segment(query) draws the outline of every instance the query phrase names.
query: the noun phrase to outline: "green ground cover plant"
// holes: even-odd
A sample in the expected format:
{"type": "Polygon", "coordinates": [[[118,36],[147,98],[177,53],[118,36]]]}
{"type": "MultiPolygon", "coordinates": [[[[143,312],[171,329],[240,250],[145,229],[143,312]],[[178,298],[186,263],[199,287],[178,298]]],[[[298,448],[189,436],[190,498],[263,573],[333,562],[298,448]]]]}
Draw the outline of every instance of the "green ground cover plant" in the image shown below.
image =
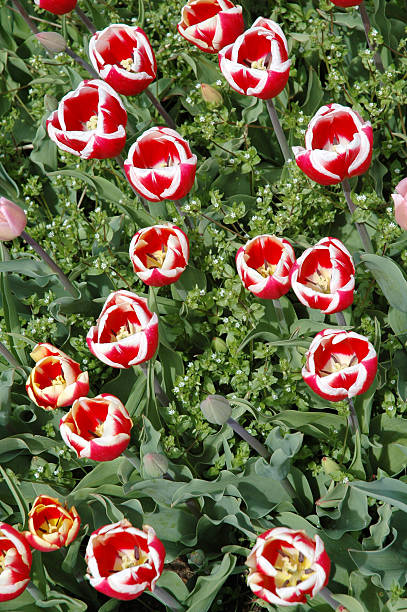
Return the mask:
{"type": "MultiPolygon", "coordinates": [[[[177,33],[185,0],[79,0],[78,8],[59,17],[27,0],[5,0],[0,7],[0,194],[26,212],[27,225],[13,239],[0,242],[0,520],[21,532],[29,530],[29,512],[38,496],[48,496],[76,509],[81,525],[72,542],[53,550],[33,550],[29,585],[17,598],[1,601],[5,556],[0,548],[0,610],[31,612],[40,607],[62,612],[178,609],[193,612],[281,610],[285,606],[260,599],[247,584],[247,558],[259,535],[278,526],[320,537],[331,563],[328,585],[289,611],[393,612],[407,610],[407,475],[407,281],[407,238],[402,188],[396,215],[392,196],[406,173],[407,43],[406,3],[401,0],[365,0],[360,7],[343,8],[328,0],[240,0],[246,30],[261,16],[278,23],[286,36],[290,66],[288,81],[272,102],[233,90],[220,70],[217,53],[207,54],[177,33]],[[93,75],[88,52],[91,25],[99,32],[113,23],[143,27],[154,51],[158,73],[142,93],[120,97],[127,112],[126,143],[120,157],[86,160],[60,149],[50,137],[46,122],[64,97],[93,75]],[[292,289],[275,299],[259,297],[245,287],[236,267],[236,252],[253,238],[268,234],[290,242],[297,258],[326,236],[342,241],[355,263],[353,302],[331,314],[306,305],[292,289]],[[110,460],[83,459],[61,438],[60,425],[73,404],[40,406],[32,378],[30,396],[25,385],[35,364],[29,353],[45,343],[58,347],[89,375],[89,399],[104,393],[119,399],[132,419],[128,447],[110,460]],[[126,519],[137,529],[150,525],[165,548],[165,564],[154,591],[148,588],[134,600],[126,601],[97,592],[90,583],[85,554],[92,532],[126,519]],[[371,162],[361,173],[343,175],[333,184],[320,184],[303,173],[291,147],[303,147],[308,124],[322,107],[331,103],[351,109],[372,126],[371,162]],[[134,191],[122,168],[130,148],[148,129],[168,125],[175,128],[198,160],[193,187],[182,198],[149,201],[134,191]],[[105,363],[90,351],[86,339],[109,295],[128,291],[143,299],[157,325],[158,341],[149,360],[120,368],[105,363]],[[335,401],[314,391],[302,376],[312,341],[325,329],[361,335],[377,354],[377,374],[363,389],[335,401]],[[139,229],[174,223],[189,237],[189,261],[176,282],[160,287],[147,285],[136,275],[129,257],[129,244],[139,229]],[[289,147],[276,138],[276,115],[289,147]],[[363,18],[367,13],[371,25],[366,38],[363,18]],[[37,243],[52,261],[42,259],[37,243]]],[[[329,295],[321,268],[307,287],[329,295]]],[[[106,343],[131,337],[132,329],[119,327],[106,343]]],[[[321,380],[356,364],[351,360],[320,375],[321,380]]],[[[328,154],[341,155],[342,139],[334,135],[328,154]]],[[[274,275],[264,260],[264,279],[274,275]]],[[[139,566],[141,552],[134,552],[132,563],[139,566]]]]}

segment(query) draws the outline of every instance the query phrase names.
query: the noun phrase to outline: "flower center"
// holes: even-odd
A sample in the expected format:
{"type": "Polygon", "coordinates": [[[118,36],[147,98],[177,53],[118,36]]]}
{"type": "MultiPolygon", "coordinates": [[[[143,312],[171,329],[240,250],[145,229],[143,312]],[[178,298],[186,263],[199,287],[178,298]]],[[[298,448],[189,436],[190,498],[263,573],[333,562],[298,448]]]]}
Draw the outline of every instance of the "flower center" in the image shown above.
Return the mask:
{"type": "Polygon", "coordinates": [[[311,561],[300,552],[294,549],[290,549],[282,546],[278,553],[274,566],[277,571],[277,573],[274,579],[277,588],[296,586],[309,577],[314,571],[311,567],[311,561]]]}
{"type": "Polygon", "coordinates": [[[2,551],[1,550],[0,557],[0,575],[6,568],[6,554],[2,551]]]}
{"type": "Polygon", "coordinates": [[[136,545],[133,550],[119,551],[112,571],[120,571],[131,567],[135,567],[143,564],[148,558],[148,554],[143,551],[136,545]]]}
{"type": "Polygon", "coordinates": [[[161,268],[164,262],[166,256],[167,250],[167,245],[162,245],[161,249],[157,250],[152,253],[148,253],[146,259],[146,267],[150,269],[155,268],[161,268]]]}
{"type": "Polygon", "coordinates": [[[131,322],[127,321],[126,324],[120,327],[117,333],[112,332],[111,337],[111,341],[114,342],[125,338],[136,333],[142,329],[142,327],[131,322]]]}
{"type": "Polygon", "coordinates": [[[331,270],[318,268],[318,271],[312,274],[310,277],[306,278],[307,283],[306,281],[305,285],[314,290],[320,293],[329,294],[331,291],[330,287],[331,277],[331,270]]]}
{"type": "Polygon", "coordinates": [[[266,278],[273,275],[275,271],[277,266],[268,262],[265,258],[264,263],[256,270],[265,278],[266,278]]]}
{"type": "Polygon", "coordinates": [[[175,160],[170,156],[172,155],[168,155],[168,157],[166,161],[163,161],[157,164],[156,167],[158,168],[171,167],[177,164],[179,164],[179,162],[175,160]]]}
{"type": "Polygon", "coordinates": [[[263,57],[258,60],[252,61],[250,65],[252,69],[253,68],[266,71],[267,69],[265,62],[266,58],[263,57]]]}
{"type": "Polygon", "coordinates": [[[96,130],[98,122],[98,116],[96,115],[94,115],[90,117],[90,119],[86,122],[86,126],[87,130],[96,130]]]}
{"type": "Polygon", "coordinates": [[[322,377],[329,375],[358,364],[358,359],[356,354],[350,355],[352,356],[340,354],[331,354],[330,358],[326,364],[325,363],[324,369],[319,370],[319,375],[322,377]]]}
{"type": "Polygon", "coordinates": [[[51,381],[52,386],[62,385],[66,385],[66,381],[62,375],[59,375],[51,381]]]}
{"type": "Polygon", "coordinates": [[[120,61],[120,65],[127,71],[134,71],[133,67],[134,65],[133,60],[132,58],[128,58],[120,61]]]}
{"type": "Polygon", "coordinates": [[[60,528],[60,524],[62,520],[62,516],[61,516],[57,518],[47,519],[45,516],[45,520],[38,529],[42,534],[51,534],[57,532],[60,528]]]}

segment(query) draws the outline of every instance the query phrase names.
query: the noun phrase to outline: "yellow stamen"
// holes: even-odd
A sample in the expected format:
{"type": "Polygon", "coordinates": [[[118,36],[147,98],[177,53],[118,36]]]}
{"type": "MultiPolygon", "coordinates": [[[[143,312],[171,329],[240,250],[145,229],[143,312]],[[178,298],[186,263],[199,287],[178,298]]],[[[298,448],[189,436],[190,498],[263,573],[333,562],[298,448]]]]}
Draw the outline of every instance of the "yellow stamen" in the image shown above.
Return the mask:
{"type": "Polygon", "coordinates": [[[45,534],[52,534],[59,531],[61,529],[63,521],[61,516],[57,518],[47,519],[40,525],[37,531],[42,532],[38,534],[41,538],[45,534]]]}
{"type": "Polygon", "coordinates": [[[331,280],[331,270],[323,269],[319,269],[319,270],[306,279],[305,285],[316,291],[320,293],[326,294],[330,294],[331,292],[330,284],[331,280]]]}
{"type": "Polygon", "coordinates": [[[0,574],[5,570],[6,566],[5,556],[2,552],[2,554],[0,554],[0,574]]]}
{"type": "Polygon", "coordinates": [[[251,68],[259,69],[264,71],[268,69],[267,68],[265,65],[265,58],[261,58],[258,60],[256,60],[251,63],[251,68]]]}
{"type": "Polygon", "coordinates": [[[294,549],[288,548],[282,546],[280,551],[274,564],[274,567],[278,570],[275,579],[276,588],[295,586],[308,578],[309,576],[314,570],[311,569],[311,561],[300,552],[294,549]]]}
{"type": "Polygon", "coordinates": [[[58,375],[56,378],[51,381],[52,386],[63,385],[67,384],[66,383],[66,381],[62,375],[58,375]]]}
{"type": "Polygon", "coordinates": [[[127,71],[134,71],[133,68],[134,65],[133,60],[132,58],[128,58],[120,61],[120,65],[127,71]]]}
{"type": "Polygon", "coordinates": [[[338,355],[332,354],[330,359],[324,367],[319,374],[322,377],[327,376],[331,374],[353,366],[358,363],[358,357],[354,354],[350,356],[342,355],[338,355]]]}
{"type": "Polygon", "coordinates": [[[265,259],[263,265],[256,269],[264,278],[266,278],[273,275],[275,271],[277,266],[269,263],[265,259]]]}
{"type": "Polygon", "coordinates": [[[101,437],[103,436],[104,426],[105,423],[100,423],[95,429],[95,433],[97,437],[101,437]]]}
{"type": "Polygon", "coordinates": [[[90,117],[86,124],[86,128],[89,130],[94,130],[97,128],[98,120],[98,116],[96,115],[94,115],[90,117]]]}
{"type": "Polygon", "coordinates": [[[153,268],[161,268],[164,262],[167,252],[167,248],[164,244],[161,249],[157,250],[152,253],[148,253],[146,259],[146,267],[150,269],[153,268]]]}
{"type": "Polygon", "coordinates": [[[118,551],[118,556],[115,561],[113,569],[115,571],[120,571],[127,568],[131,567],[135,567],[143,564],[147,559],[149,555],[144,552],[139,547],[135,546],[133,551],[129,550],[125,551],[118,551]]]}
{"type": "Polygon", "coordinates": [[[133,323],[127,321],[126,325],[121,326],[118,332],[119,333],[113,334],[112,332],[112,337],[111,341],[115,342],[115,341],[123,339],[127,337],[136,333],[142,329],[142,327],[133,323]]]}

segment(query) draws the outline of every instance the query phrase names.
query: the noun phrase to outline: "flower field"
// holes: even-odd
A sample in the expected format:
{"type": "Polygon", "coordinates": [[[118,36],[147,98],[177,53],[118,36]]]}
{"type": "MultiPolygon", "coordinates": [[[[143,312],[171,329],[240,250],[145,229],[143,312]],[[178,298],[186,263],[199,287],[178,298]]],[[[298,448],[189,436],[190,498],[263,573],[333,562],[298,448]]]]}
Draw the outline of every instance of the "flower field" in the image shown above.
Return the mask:
{"type": "Polygon", "coordinates": [[[252,612],[290,610],[294,612],[407,612],[407,283],[405,269],[407,261],[407,4],[402,0],[241,0],[240,4],[227,0],[3,0],[0,15],[0,611],[29,612],[44,608],[57,612],[116,611],[252,612]]]}

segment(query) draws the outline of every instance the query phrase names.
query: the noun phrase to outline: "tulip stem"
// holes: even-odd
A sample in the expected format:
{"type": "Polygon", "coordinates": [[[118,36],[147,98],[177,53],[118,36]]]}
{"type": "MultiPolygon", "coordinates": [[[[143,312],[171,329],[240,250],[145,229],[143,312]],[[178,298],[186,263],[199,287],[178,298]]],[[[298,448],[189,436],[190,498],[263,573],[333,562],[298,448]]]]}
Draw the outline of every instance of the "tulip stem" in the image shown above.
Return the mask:
{"type": "Polygon", "coordinates": [[[12,0],[12,2],[15,7],[21,16],[25,21],[30,29],[35,34],[39,33],[38,29],[30,17],[27,12],[19,1],[20,0],[12,0]]]}
{"type": "Polygon", "coordinates": [[[284,335],[285,334],[289,332],[288,327],[286,319],[284,313],[284,311],[281,304],[280,299],[273,299],[272,301],[277,317],[280,327],[280,328],[284,335]]]}
{"type": "Polygon", "coordinates": [[[161,115],[165,121],[168,127],[176,131],[177,127],[174,121],[167,112],[164,108],[160,102],[152,93],[147,87],[144,91],[151,102],[155,107],[161,115]]]}
{"type": "Polygon", "coordinates": [[[347,609],[343,606],[336,600],[332,597],[332,592],[326,587],[322,588],[318,593],[335,611],[340,612],[348,612],[347,609]]]}
{"type": "MultiPolygon", "coordinates": [[[[355,434],[360,432],[360,428],[358,419],[352,398],[348,398],[349,413],[348,418],[348,424],[351,430],[355,434]]],[[[336,312],[336,318],[339,326],[346,326],[345,318],[342,312],[336,312]]]]}
{"type": "Polygon", "coordinates": [[[260,455],[265,459],[268,460],[270,456],[270,454],[266,447],[253,436],[247,432],[247,430],[240,425],[237,421],[230,417],[226,422],[234,431],[237,434],[244,440],[260,455]]]}
{"type": "Polygon", "coordinates": [[[75,11],[81,20],[88,29],[92,34],[96,33],[96,28],[92,22],[82,10],[77,6],[76,5],[75,10],[75,11]]]}
{"type": "MultiPolygon", "coordinates": [[[[154,390],[156,397],[162,406],[169,406],[170,400],[161,386],[155,374],[154,375],[154,390]]],[[[146,362],[140,364],[140,367],[143,373],[147,378],[148,375],[148,366],[146,362]]]]}
{"type": "Polygon", "coordinates": [[[28,244],[32,246],[35,251],[52,270],[52,271],[56,273],[60,280],[65,290],[69,293],[75,298],[79,297],[78,296],[78,292],[75,288],[70,282],[66,276],[59,267],[34,239],[24,230],[20,235],[28,244]]]}
{"type": "Polygon", "coordinates": [[[30,581],[26,588],[26,589],[34,599],[37,602],[42,602],[43,600],[43,595],[41,592],[35,585],[32,581],[30,581]]]}
{"type": "Polygon", "coordinates": [[[91,74],[93,78],[99,79],[101,78],[100,76],[89,63],[78,55],[71,49],[67,46],[64,51],[68,55],[84,68],[87,71],[91,74]]]}
{"type": "Polygon", "coordinates": [[[385,69],[383,64],[382,59],[379,53],[371,42],[369,38],[369,34],[371,29],[371,25],[364,1],[359,5],[360,13],[365,32],[365,34],[368,46],[371,52],[374,53],[374,60],[376,67],[381,73],[385,73],[385,69]]]}
{"type": "Polygon", "coordinates": [[[278,117],[277,112],[272,99],[268,99],[266,102],[267,109],[278,141],[283,155],[286,163],[290,158],[290,151],[288,143],[282,128],[278,117]]]}
{"type": "Polygon", "coordinates": [[[171,610],[179,611],[184,609],[182,605],[171,595],[165,590],[162,587],[156,586],[153,591],[151,591],[152,595],[167,607],[171,610]]]}
{"type": "MultiPolygon", "coordinates": [[[[365,224],[361,223],[355,222],[355,225],[358,231],[366,252],[368,253],[372,253],[374,252],[372,244],[368,233],[365,224]]],[[[350,191],[351,191],[349,181],[347,178],[342,181],[342,186],[346,201],[349,209],[352,215],[356,210],[356,206],[351,198],[350,191]]]]}

